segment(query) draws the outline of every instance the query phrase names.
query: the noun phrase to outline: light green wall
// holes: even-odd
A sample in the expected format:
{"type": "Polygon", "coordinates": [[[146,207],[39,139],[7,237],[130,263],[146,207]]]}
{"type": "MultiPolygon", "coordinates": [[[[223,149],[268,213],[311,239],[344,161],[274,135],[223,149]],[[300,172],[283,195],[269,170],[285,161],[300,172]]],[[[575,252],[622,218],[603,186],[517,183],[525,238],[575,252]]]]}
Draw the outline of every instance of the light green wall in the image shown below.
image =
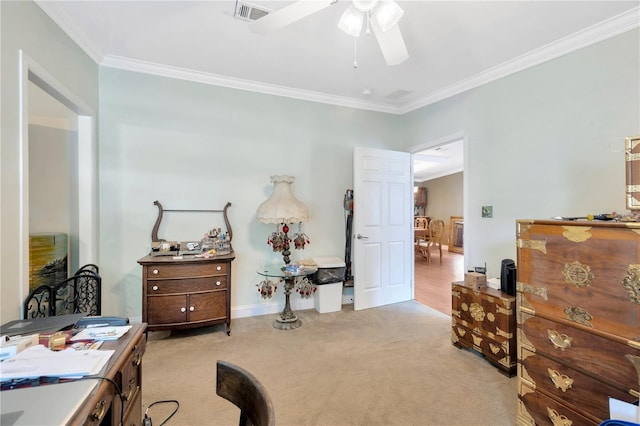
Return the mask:
{"type": "MultiPolygon", "coordinates": [[[[167,208],[220,208],[229,200],[237,258],[234,263],[232,305],[237,314],[259,314],[283,301],[261,302],[256,289],[256,267],[275,258],[265,243],[271,228],[255,222],[255,208],[271,193],[270,174],[295,175],[294,193],[311,208],[311,221],[304,227],[312,242],[302,256],[342,255],[344,247],[342,197],[352,183],[352,152],[355,145],[405,150],[466,130],[464,186],[465,193],[465,256],[467,265],[487,263],[490,273],[496,271],[502,258],[515,256],[514,234],[516,218],[574,215],[624,209],[623,137],[640,133],[639,32],[635,30],[399,117],[397,116],[294,100],[101,67],[99,81],[97,66],[31,2],[0,2],[2,71],[1,222],[2,251],[0,256],[1,322],[17,318],[19,309],[18,272],[19,179],[18,124],[18,48],[22,49],[92,108],[100,108],[99,141],[100,192],[100,264],[103,277],[103,313],[141,317],[140,268],[135,261],[149,251],[150,233],[157,214],[153,201],[158,199],[167,208]],[[494,219],[480,219],[481,205],[494,205],[494,219]]],[[[171,219],[162,223],[160,236],[181,239],[206,229],[214,219],[198,217],[185,224],[171,219]]]]}
{"type": "Polygon", "coordinates": [[[20,306],[22,302],[19,285],[21,272],[19,266],[21,253],[20,248],[20,157],[19,135],[20,131],[19,112],[19,53],[20,49],[44,69],[62,85],[91,108],[98,109],[98,67],[74,42],[53,23],[35,3],[28,1],[0,1],[0,52],[1,130],[0,159],[2,171],[0,185],[0,234],[1,238],[0,267],[0,282],[1,300],[0,319],[1,323],[18,318],[20,306]]]}
{"type": "MultiPolygon", "coordinates": [[[[105,288],[103,312],[121,312],[133,318],[141,316],[141,268],[135,261],[149,252],[151,231],[157,216],[154,200],[160,201],[165,209],[220,209],[230,200],[229,218],[233,228],[236,259],[233,264],[232,289],[232,315],[246,315],[277,310],[283,303],[282,294],[270,301],[262,301],[255,286],[261,279],[255,272],[264,262],[274,262],[278,259],[266,244],[267,237],[276,228],[255,222],[255,210],[271,194],[270,175],[288,174],[295,177],[294,194],[310,208],[310,221],[303,227],[312,242],[303,252],[294,251],[293,259],[315,256],[343,256],[345,242],[342,200],[346,189],[352,188],[352,151],[356,144],[397,150],[404,141],[401,117],[278,97],[107,68],[102,68],[100,79],[100,124],[101,266],[105,288]]],[[[166,215],[158,235],[162,238],[176,240],[198,238],[209,228],[222,225],[221,217],[192,215],[192,223],[178,223],[174,216],[166,215]]],[[[295,295],[291,300],[297,304],[301,299],[295,295]]]]}
{"type": "Polygon", "coordinates": [[[640,134],[640,30],[634,30],[621,35],[426,107],[403,116],[410,138],[405,147],[415,146],[461,131],[466,131],[464,178],[466,196],[465,215],[465,264],[482,265],[486,261],[490,275],[497,275],[502,258],[515,258],[515,220],[521,218],[550,218],[557,215],[574,216],[624,210],[625,173],[623,147],[625,137],[640,134]],[[481,219],[482,205],[493,205],[493,219],[481,219]]]}

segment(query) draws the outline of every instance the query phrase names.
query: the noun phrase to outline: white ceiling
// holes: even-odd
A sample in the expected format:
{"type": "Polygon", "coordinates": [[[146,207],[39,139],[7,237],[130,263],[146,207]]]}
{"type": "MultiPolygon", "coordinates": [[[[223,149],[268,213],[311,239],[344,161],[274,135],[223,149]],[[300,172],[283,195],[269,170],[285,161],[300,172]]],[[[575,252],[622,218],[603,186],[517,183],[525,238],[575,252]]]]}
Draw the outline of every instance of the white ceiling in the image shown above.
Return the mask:
{"type": "MultiPolygon", "coordinates": [[[[405,12],[399,23],[410,57],[400,65],[387,67],[373,35],[358,38],[358,68],[353,68],[353,39],[335,26],[349,2],[343,0],[271,34],[258,36],[248,29],[248,22],[234,18],[236,0],[200,1],[60,1],[48,0],[35,2],[98,63],[108,66],[278,95],[396,114],[404,113],[640,26],[640,0],[622,1],[397,1],[405,12]]],[[[253,0],[248,3],[272,10],[282,8],[294,2],[253,0]]]]}

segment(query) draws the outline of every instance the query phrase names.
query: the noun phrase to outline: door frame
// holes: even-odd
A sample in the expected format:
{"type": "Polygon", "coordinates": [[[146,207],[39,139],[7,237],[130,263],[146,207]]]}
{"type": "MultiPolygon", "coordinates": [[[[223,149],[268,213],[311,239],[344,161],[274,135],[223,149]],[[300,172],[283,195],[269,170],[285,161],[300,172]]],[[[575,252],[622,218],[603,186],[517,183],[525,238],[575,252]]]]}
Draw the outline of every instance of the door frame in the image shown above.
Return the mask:
{"type": "MultiPolygon", "coordinates": [[[[412,157],[411,174],[412,180],[414,179],[413,164],[413,158],[414,154],[424,150],[434,148],[448,144],[459,140],[463,140],[463,217],[465,218],[470,217],[468,198],[468,189],[469,185],[468,180],[468,173],[464,172],[468,170],[468,154],[469,138],[467,130],[461,130],[454,133],[437,138],[418,145],[412,146],[409,151],[412,157]]],[[[471,254],[465,243],[465,254],[464,259],[465,271],[467,267],[467,259],[471,258],[471,254]]],[[[414,289],[415,287],[415,274],[414,276],[414,289]]]]}
{"type": "Polygon", "coordinates": [[[98,262],[98,212],[97,145],[95,112],[84,102],[21,49],[19,49],[19,122],[19,250],[21,254],[19,258],[20,281],[19,286],[19,305],[22,311],[22,302],[28,293],[29,285],[29,133],[29,107],[28,102],[29,82],[33,83],[55,99],[77,114],[78,150],[76,167],[78,187],[78,227],[79,257],[78,261],[80,265],[98,262]]]}

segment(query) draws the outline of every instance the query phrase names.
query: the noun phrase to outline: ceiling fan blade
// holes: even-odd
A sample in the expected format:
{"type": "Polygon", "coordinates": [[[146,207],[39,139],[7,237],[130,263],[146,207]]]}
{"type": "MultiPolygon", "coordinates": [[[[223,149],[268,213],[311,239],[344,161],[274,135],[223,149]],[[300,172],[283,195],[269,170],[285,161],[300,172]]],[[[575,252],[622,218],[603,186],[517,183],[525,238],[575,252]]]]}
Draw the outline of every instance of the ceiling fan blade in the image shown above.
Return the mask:
{"type": "Polygon", "coordinates": [[[406,46],[398,25],[395,25],[385,32],[381,29],[375,19],[371,19],[370,23],[373,29],[386,62],[389,65],[398,65],[405,61],[409,56],[406,46]]]}
{"type": "Polygon", "coordinates": [[[331,5],[336,0],[300,0],[290,5],[272,12],[265,16],[249,24],[249,28],[255,33],[260,34],[265,34],[277,30],[303,18],[321,10],[331,5]]]}

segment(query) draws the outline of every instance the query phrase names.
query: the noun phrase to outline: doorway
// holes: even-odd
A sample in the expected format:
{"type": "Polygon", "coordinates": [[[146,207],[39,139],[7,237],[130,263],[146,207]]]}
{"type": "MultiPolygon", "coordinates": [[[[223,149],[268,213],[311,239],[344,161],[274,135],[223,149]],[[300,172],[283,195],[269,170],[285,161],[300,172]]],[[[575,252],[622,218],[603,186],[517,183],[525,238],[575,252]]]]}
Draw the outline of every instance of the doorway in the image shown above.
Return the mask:
{"type": "Polygon", "coordinates": [[[20,116],[21,127],[20,138],[21,167],[20,204],[20,301],[24,300],[29,289],[29,236],[32,231],[40,232],[44,229],[66,230],[72,243],[69,252],[73,257],[70,265],[77,268],[80,264],[97,263],[97,173],[95,131],[95,114],[89,107],[24,52],[20,50],[20,97],[21,101],[20,116]],[[51,212],[44,212],[51,207],[51,212]]]}
{"type": "MultiPolygon", "coordinates": [[[[464,132],[459,132],[412,148],[414,187],[422,192],[424,201],[424,216],[430,220],[441,219],[446,225],[443,242],[442,263],[438,250],[432,248],[430,263],[420,255],[414,256],[414,277],[415,299],[422,303],[447,315],[451,315],[451,282],[463,280],[465,267],[464,260],[463,239],[455,240],[456,250],[449,250],[452,218],[464,218],[466,202],[466,181],[464,173],[466,136],[464,132]]],[[[456,219],[456,223],[460,223],[463,219],[456,219]]]]}

